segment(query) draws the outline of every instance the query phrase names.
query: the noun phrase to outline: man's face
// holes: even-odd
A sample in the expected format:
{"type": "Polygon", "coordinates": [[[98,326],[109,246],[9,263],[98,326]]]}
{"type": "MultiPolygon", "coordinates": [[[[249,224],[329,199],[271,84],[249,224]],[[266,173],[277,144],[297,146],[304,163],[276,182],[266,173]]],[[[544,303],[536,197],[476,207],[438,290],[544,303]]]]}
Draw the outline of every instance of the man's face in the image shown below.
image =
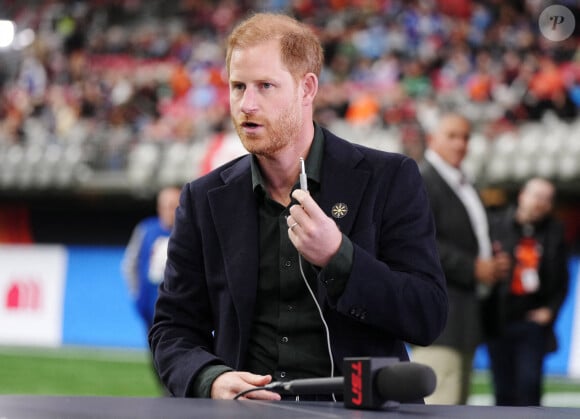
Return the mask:
{"type": "Polygon", "coordinates": [[[540,179],[536,179],[529,182],[519,195],[518,202],[519,207],[518,209],[522,218],[522,221],[532,223],[540,221],[542,219],[552,210],[555,191],[552,184],[540,179]]]}
{"type": "Polygon", "coordinates": [[[160,219],[163,225],[167,228],[172,228],[174,223],[175,215],[175,211],[179,204],[180,190],[177,188],[169,188],[161,191],[157,199],[157,211],[160,219]]]}
{"type": "Polygon", "coordinates": [[[441,121],[438,128],[429,140],[429,147],[438,154],[442,159],[455,168],[459,168],[468,150],[468,143],[470,135],[470,123],[463,118],[457,115],[448,115],[441,121]]]}
{"type": "Polygon", "coordinates": [[[281,60],[278,41],[269,41],[255,46],[234,50],[231,57],[229,82],[230,88],[230,105],[232,121],[244,147],[251,153],[266,156],[272,156],[293,142],[298,136],[303,124],[303,115],[300,97],[299,86],[281,60]]]}

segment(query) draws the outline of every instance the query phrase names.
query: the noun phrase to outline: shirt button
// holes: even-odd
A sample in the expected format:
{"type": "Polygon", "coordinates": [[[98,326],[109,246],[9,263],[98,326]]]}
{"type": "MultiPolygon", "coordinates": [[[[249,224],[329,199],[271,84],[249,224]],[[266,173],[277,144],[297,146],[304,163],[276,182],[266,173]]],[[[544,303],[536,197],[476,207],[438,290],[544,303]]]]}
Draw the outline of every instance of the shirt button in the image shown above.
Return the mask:
{"type": "Polygon", "coordinates": [[[295,307],[292,305],[288,305],[287,308],[288,311],[293,311],[295,307]]]}
{"type": "Polygon", "coordinates": [[[283,343],[287,343],[289,339],[287,339],[289,338],[285,336],[281,338],[281,342],[283,343]]]}
{"type": "Polygon", "coordinates": [[[286,376],[286,372],[282,371],[282,373],[281,371],[279,375],[280,377],[281,378],[285,378],[286,376]]]}
{"type": "Polygon", "coordinates": [[[290,267],[292,266],[292,262],[290,260],[286,260],[284,263],[285,268],[286,267],[290,267]]]}

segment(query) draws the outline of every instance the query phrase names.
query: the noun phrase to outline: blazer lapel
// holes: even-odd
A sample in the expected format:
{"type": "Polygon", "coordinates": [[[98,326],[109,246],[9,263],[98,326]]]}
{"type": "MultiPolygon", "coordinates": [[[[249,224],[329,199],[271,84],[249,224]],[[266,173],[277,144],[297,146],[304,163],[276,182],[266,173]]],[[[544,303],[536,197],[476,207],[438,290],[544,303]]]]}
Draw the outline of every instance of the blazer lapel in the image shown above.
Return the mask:
{"type": "Polygon", "coordinates": [[[463,232],[463,237],[469,237],[473,243],[477,243],[477,239],[475,231],[473,227],[466,207],[457,194],[435,168],[431,163],[425,162],[428,168],[426,174],[431,176],[438,185],[441,197],[441,203],[444,203],[444,206],[440,206],[439,210],[444,212],[446,220],[453,220],[452,223],[460,226],[468,226],[463,232]]]}
{"type": "Polygon", "coordinates": [[[323,161],[321,179],[321,191],[319,197],[318,204],[328,216],[332,217],[339,227],[342,233],[349,235],[358,212],[359,207],[367,185],[370,175],[367,171],[354,168],[363,156],[349,144],[348,149],[341,143],[334,142],[328,135],[325,150],[326,155],[323,161]]]}
{"type": "Polygon", "coordinates": [[[247,158],[223,172],[224,186],[211,190],[208,194],[212,216],[221,247],[220,257],[223,257],[224,269],[233,302],[237,310],[241,336],[249,336],[249,329],[254,308],[256,290],[257,286],[259,256],[258,230],[258,220],[256,203],[252,189],[251,172],[249,168],[249,158],[247,158]]]}
{"type": "MultiPolygon", "coordinates": [[[[351,145],[342,140],[334,141],[336,137],[326,134],[325,155],[322,166],[320,194],[317,201],[322,210],[335,221],[342,233],[348,236],[352,230],[357,217],[363,196],[370,178],[370,173],[364,170],[356,168],[357,163],[362,159],[362,155],[351,145]]],[[[327,297],[326,288],[318,282],[317,291],[317,300],[322,306],[327,297]]]]}

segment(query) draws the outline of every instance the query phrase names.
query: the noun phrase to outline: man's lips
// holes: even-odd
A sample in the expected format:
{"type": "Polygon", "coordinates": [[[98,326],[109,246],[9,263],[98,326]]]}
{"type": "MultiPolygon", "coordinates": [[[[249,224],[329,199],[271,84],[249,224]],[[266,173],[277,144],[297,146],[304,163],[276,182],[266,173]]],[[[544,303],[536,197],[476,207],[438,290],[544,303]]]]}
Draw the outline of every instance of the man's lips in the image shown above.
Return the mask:
{"type": "Polygon", "coordinates": [[[242,122],[241,125],[242,127],[251,129],[261,127],[261,124],[259,124],[255,122],[249,121],[244,121],[246,122],[242,122]]]}
{"type": "Polygon", "coordinates": [[[241,129],[247,134],[252,135],[257,134],[263,127],[264,126],[260,124],[252,121],[245,121],[240,124],[241,125],[241,129]]]}

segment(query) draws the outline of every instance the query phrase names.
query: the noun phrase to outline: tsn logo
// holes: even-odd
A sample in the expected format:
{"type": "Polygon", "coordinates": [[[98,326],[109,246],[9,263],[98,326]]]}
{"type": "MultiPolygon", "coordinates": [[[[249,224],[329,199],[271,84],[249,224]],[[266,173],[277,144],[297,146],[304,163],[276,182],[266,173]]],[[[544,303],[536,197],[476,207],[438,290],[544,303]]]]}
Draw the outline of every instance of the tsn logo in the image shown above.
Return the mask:
{"type": "Polygon", "coordinates": [[[357,361],[355,362],[351,362],[351,392],[352,396],[351,401],[353,405],[358,406],[362,405],[363,397],[363,380],[362,382],[363,365],[362,361],[357,361]]]}
{"type": "Polygon", "coordinates": [[[4,306],[6,310],[14,311],[18,310],[37,311],[41,308],[42,294],[41,281],[32,277],[30,278],[15,278],[9,281],[5,291],[4,306]]]}

